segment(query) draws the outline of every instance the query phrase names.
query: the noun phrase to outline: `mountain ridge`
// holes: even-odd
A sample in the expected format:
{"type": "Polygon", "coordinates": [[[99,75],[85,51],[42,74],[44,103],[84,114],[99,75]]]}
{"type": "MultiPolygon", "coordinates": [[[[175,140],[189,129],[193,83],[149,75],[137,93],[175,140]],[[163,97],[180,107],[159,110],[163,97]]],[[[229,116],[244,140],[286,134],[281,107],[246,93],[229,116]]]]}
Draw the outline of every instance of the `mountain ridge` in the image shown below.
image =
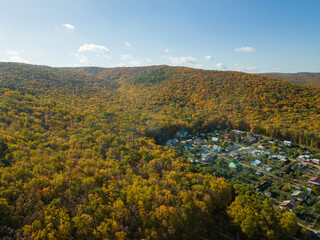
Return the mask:
{"type": "Polygon", "coordinates": [[[314,86],[319,87],[320,85],[320,73],[316,72],[307,72],[287,73],[280,73],[272,72],[270,73],[262,73],[259,75],[269,76],[267,77],[272,77],[285,80],[294,83],[304,85],[314,86]]]}

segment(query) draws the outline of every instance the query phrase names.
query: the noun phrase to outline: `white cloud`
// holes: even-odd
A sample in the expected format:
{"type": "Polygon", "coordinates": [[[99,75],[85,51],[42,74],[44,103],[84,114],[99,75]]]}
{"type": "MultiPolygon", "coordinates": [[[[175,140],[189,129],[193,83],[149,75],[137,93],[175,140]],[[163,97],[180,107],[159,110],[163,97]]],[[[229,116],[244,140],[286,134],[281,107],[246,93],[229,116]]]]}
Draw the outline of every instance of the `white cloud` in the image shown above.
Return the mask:
{"type": "Polygon", "coordinates": [[[214,66],[218,69],[223,70],[227,70],[228,68],[222,63],[218,63],[214,66]]]}
{"type": "Polygon", "coordinates": [[[128,60],[130,60],[134,58],[128,54],[124,54],[126,55],[120,55],[120,59],[123,61],[128,60]]]}
{"type": "Polygon", "coordinates": [[[16,51],[9,50],[5,52],[7,53],[5,54],[12,55],[16,55],[16,56],[20,54],[16,51]]]}
{"type": "Polygon", "coordinates": [[[235,64],[236,68],[236,70],[246,72],[257,72],[259,69],[257,67],[253,66],[243,66],[239,64],[235,64]]]}
{"type": "Polygon", "coordinates": [[[210,61],[214,60],[213,59],[213,57],[211,56],[205,56],[204,59],[210,61]]]}
{"type": "Polygon", "coordinates": [[[164,49],[165,52],[168,53],[173,51],[173,49],[164,49]]]}
{"type": "Polygon", "coordinates": [[[200,69],[204,69],[204,65],[202,64],[196,64],[195,68],[200,69]]]}
{"type": "Polygon", "coordinates": [[[128,42],[124,42],[124,44],[128,47],[132,46],[130,45],[132,44],[128,42]]]}
{"type": "Polygon", "coordinates": [[[74,28],[76,27],[70,24],[62,24],[63,27],[70,30],[76,29],[74,28]]]}
{"type": "Polygon", "coordinates": [[[9,61],[12,62],[26,63],[30,63],[29,62],[19,56],[13,55],[11,57],[10,55],[9,61]]]}
{"type": "Polygon", "coordinates": [[[144,65],[139,61],[137,60],[133,60],[128,63],[125,63],[121,62],[113,66],[118,67],[125,67],[136,66],[140,66],[144,65]]]}
{"type": "Polygon", "coordinates": [[[191,56],[185,57],[178,57],[168,56],[169,60],[175,65],[190,64],[197,64],[197,59],[191,56]]]}
{"type": "Polygon", "coordinates": [[[80,63],[87,65],[93,65],[87,58],[87,57],[82,54],[71,53],[70,55],[74,56],[78,59],[80,63]]]}
{"type": "Polygon", "coordinates": [[[118,67],[125,67],[127,65],[124,63],[119,63],[114,66],[118,67]]]}
{"type": "Polygon", "coordinates": [[[132,60],[134,61],[130,61],[130,65],[135,66],[142,66],[143,65],[140,61],[136,60],[132,60]]]}
{"type": "Polygon", "coordinates": [[[14,62],[25,63],[29,63],[29,62],[21,57],[17,51],[9,50],[4,52],[7,54],[8,59],[6,59],[3,61],[10,62],[14,62]]]}
{"type": "Polygon", "coordinates": [[[251,47],[246,46],[246,47],[235,48],[234,51],[237,52],[245,52],[250,53],[255,52],[255,49],[251,47]]]}
{"type": "Polygon", "coordinates": [[[109,49],[104,46],[100,45],[92,44],[85,44],[81,46],[78,50],[78,52],[96,52],[104,54],[107,54],[109,51],[109,49]]]}
{"type": "Polygon", "coordinates": [[[152,63],[154,61],[150,58],[148,58],[145,60],[149,63],[152,63]]]}

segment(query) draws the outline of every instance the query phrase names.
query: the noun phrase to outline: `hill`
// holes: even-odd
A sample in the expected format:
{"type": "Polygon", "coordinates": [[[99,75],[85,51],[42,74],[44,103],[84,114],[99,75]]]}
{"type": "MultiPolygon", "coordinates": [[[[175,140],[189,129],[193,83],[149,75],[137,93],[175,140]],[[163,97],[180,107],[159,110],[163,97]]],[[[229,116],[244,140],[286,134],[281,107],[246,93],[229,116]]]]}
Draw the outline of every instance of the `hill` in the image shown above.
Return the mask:
{"type": "Polygon", "coordinates": [[[281,79],[294,83],[303,85],[316,86],[320,86],[320,73],[302,72],[298,73],[264,73],[260,74],[268,77],[271,77],[281,79]]]}
{"type": "MultiPolygon", "coordinates": [[[[258,75],[235,72],[208,71],[178,67],[159,66],[150,68],[114,69],[101,69],[94,74],[101,78],[115,76],[120,87],[117,90],[125,101],[129,101],[131,106],[143,112],[148,108],[147,115],[152,115],[152,121],[146,121],[147,130],[155,130],[159,127],[178,126],[171,132],[175,132],[179,128],[184,128],[191,131],[216,125],[220,125],[248,130],[282,139],[288,139],[298,143],[318,148],[320,143],[318,138],[319,134],[319,89],[296,85],[283,81],[258,75]]],[[[80,69],[76,72],[87,72],[87,69],[80,69]]]]}
{"type": "Polygon", "coordinates": [[[319,149],[320,89],[298,85],[263,76],[233,72],[207,71],[181,67],[158,66],[134,68],[55,68],[22,64],[0,63],[0,236],[11,239],[234,239],[240,232],[241,238],[284,239],[296,235],[296,222],[294,215],[272,207],[272,203],[255,197],[248,187],[241,190],[225,180],[208,173],[199,171],[179,152],[160,145],[181,128],[190,132],[211,131],[217,126],[249,130],[279,138],[290,139],[319,149]],[[247,209],[254,209],[256,214],[252,218],[252,213],[247,209]]]}
{"type": "Polygon", "coordinates": [[[115,68],[111,69],[95,68],[83,68],[61,69],[20,65],[3,74],[8,64],[3,64],[0,68],[3,75],[0,79],[0,86],[34,92],[38,96],[42,90],[44,95],[52,94],[54,99],[63,98],[68,98],[75,103],[75,97],[82,98],[76,100],[77,104],[86,101],[104,102],[113,112],[118,110],[117,115],[132,113],[131,120],[137,134],[152,136],[158,141],[164,140],[179,128],[195,131],[216,125],[226,125],[233,128],[238,128],[283,139],[287,139],[319,149],[319,122],[320,90],[304,86],[299,86],[283,81],[258,75],[235,72],[208,71],[179,67],[158,66],[134,68],[115,68]],[[162,131],[163,127],[167,131],[162,131]]]}

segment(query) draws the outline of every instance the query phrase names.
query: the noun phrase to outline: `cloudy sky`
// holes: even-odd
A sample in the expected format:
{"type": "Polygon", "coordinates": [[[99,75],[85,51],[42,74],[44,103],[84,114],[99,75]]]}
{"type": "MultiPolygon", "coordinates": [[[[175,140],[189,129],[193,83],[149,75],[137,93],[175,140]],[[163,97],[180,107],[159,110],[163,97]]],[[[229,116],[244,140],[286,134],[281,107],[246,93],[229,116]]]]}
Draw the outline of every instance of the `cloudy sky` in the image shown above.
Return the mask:
{"type": "Polygon", "coordinates": [[[232,70],[248,72],[296,72],[307,71],[320,72],[320,0],[150,0],[11,0],[0,0],[0,61],[21,62],[59,67],[64,66],[98,66],[105,67],[158,65],[163,64],[185,66],[197,68],[221,70],[232,70]]]}

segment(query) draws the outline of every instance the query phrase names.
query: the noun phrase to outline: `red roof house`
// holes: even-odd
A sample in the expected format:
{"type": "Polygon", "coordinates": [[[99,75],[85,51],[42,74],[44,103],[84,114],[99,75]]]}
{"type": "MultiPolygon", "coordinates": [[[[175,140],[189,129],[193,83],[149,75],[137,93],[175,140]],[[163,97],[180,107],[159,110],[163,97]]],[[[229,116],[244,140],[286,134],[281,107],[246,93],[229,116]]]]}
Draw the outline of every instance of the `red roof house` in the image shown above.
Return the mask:
{"type": "Polygon", "coordinates": [[[310,181],[307,181],[311,184],[315,185],[320,186],[320,178],[316,177],[314,177],[308,180],[310,181]]]}

